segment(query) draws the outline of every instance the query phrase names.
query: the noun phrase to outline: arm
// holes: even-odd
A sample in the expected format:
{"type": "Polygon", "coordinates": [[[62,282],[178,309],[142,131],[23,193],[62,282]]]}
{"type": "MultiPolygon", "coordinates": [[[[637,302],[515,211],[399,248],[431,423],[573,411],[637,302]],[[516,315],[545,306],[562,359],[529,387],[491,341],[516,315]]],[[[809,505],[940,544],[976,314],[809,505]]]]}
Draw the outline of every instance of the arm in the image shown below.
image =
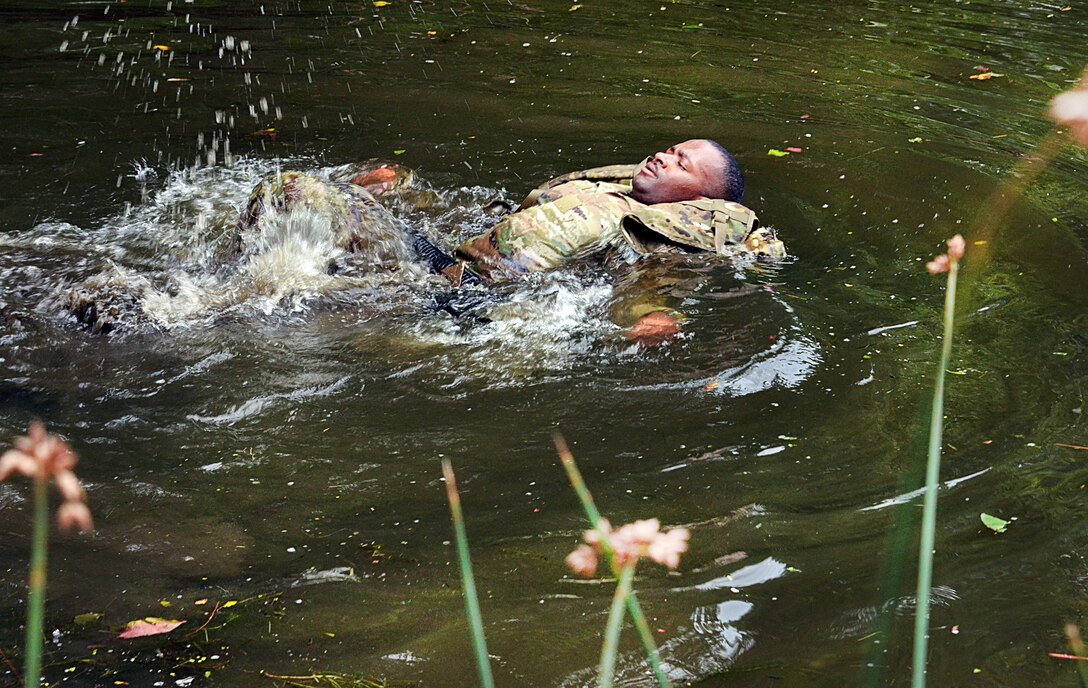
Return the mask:
{"type": "Polygon", "coordinates": [[[683,298],[696,290],[704,281],[703,276],[677,274],[676,266],[655,261],[636,265],[622,277],[616,286],[611,312],[612,321],[626,329],[625,336],[628,341],[635,342],[645,348],[655,347],[672,342],[681,331],[686,318],[678,308],[683,298]]]}

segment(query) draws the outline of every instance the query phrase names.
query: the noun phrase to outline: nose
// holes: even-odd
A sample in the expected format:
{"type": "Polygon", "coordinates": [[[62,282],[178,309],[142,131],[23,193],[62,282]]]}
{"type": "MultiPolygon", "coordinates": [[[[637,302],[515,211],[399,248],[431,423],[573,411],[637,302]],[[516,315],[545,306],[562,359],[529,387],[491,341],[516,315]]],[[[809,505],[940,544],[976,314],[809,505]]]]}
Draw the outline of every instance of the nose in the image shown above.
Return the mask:
{"type": "Polygon", "coordinates": [[[653,155],[652,160],[660,166],[667,166],[668,162],[668,154],[665,152],[658,152],[653,155]]]}

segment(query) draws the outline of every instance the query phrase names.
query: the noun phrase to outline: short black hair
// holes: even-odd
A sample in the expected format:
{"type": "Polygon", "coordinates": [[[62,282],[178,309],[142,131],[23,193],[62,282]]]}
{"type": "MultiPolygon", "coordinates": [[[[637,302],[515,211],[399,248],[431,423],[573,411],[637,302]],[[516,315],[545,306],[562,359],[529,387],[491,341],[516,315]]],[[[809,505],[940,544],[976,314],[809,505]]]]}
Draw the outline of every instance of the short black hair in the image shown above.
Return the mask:
{"type": "Polygon", "coordinates": [[[731,153],[716,141],[707,138],[707,142],[722,156],[721,177],[720,183],[707,195],[712,198],[720,198],[728,201],[739,202],[744,194],[745,186],[743,173],[738,163],[731,153]]]}

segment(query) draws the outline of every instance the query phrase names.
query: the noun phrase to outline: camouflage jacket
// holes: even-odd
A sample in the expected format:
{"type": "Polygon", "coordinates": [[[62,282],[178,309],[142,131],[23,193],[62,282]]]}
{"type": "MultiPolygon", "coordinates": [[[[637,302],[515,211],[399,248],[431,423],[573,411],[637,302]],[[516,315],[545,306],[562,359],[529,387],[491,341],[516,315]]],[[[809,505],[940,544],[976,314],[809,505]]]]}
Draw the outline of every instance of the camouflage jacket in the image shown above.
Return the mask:
{"type": "Polygon", "coordinates": [[[387,212],[364,187],[348,182],[332,182],[299,172],[286,171],[279,174],[269,175],[253,189],[239,218],[237,228],[241,232],[252,229],[259,229],[273,211],[284,212],[310,211],[328,220],[338,246],[346,250],[356,250],[361,239],[359,227],[385,220],[387,212]]]}
{"type": "Polygon", "coordinates": [[[787,254],[771,229],[760,227],[754,213],[743,205],[720,200],[705,200],[649,205],[639,203],[630,196],[631,180],[640,165],[615,165],[567,174],[552,180],[531,192],[518,211],[504,218],[488,232],[470,239],[457,247],[455,256],[465,262],[467,268],[488,280],[502,280],[555,267],[569,260],[602,253],[609,249],[626,245],[639,254],[671,252],[711,252],[730,255],[749,254],[759,257],[780,258],[787,254]]]}
{"type": "MultiPolygon", "coordinates": [[[[292,217],[302,219],[295,229],[306,227],[314,231],[327,225],[330,234],[329,240],[340,249],[357,254],[373,265],[390,268],[410,258],[404,223],[378,201],[375,192],[382,197],[402,184],[400,177],[383,178],[366,186],[357,183],[358,176],[348,181],[331,181],[300,172],[286,171],[268,176],[253,189],[237,222],[237,252],[249,251],[251,241],[258,236],[268,234],[269,223],[292,222],[292,217]]],[[[365,168],[352,168],[349,173],[363,169],[364,174],[369,170],[365,168]]]]}

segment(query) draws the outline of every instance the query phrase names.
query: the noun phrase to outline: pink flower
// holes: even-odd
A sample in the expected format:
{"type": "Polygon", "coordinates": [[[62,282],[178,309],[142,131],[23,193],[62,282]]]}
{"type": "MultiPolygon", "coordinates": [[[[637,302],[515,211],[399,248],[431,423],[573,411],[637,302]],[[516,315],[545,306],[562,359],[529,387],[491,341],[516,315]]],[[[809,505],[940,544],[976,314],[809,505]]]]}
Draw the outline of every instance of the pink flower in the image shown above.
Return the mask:
{"type": "Polygon", "coordinates": [[[83,531],[90,531],[94,528],[92,515],[89,509],[85,503],[81,501],[65,501],[58,510],[57,518],[59,527],[63,530],[68,531],[74,526],[83,531]]]}
{"type": "Polygon", "coordinates": [[[926,263],[926,268],[931,274],[935,275],[948,271],[953,263],[957,262],[964,256],[965,250],[965,241],[962,235],[958,234],[947,240],[948,253],[939,255],[932,260],[926,263]]]}
{"type": "Polygon", "coordinates": [[[1050,116],[1058,123],[1069,128],[1070,135],[1083,146],[1088,147],[1088,84],[1084,84],[1076,89],[1060,94],[1051,101],[1050,116]]]}
{"type": "Polygon", "coordinates": [[[671,569],[678,567],[680,555],[687,550],[687,544],[690,534],[687,529],[679,528],[664,533],[660,531],[660,521],[656,518],[636,521],[611,532],[608,522],[601,518],[601,527],[597,530],[586,531],[584,535],[585,544],[581,545],[566,557],[567,566],[578,575],[588,577],[595,572],[602,549],[601,532],[606,538],[609,546],[613,552],[616,566],[622,568],[635,565],[641,558],[646,557],[671,569]]]}
{"type": "Polygon", "coordinates": [[[591,577],[596,571],[598,563],[597,553],[595,549],[586,544],[580,545],[567,556],[565,561],[568,567],[577,575],[586,578],[591,577]]]}
{"type": "Polygon", "coordinates": [[[597,529],[593,529],[585,531],[583,538],[585,542],[596,547],[600,542],[602,533],[607,538],[611,533],[611,526],[609,521],[604,518],[599,518],[597,529]]]}
{"type": "Polygon", "coordinates": [[[950,261],[949,256],[945,254],[942,254],[937,256],[932,260],[926,263],[926,268],[930,273],[934,275],[949,271],[950,261]]]}
{"type": "Polygon", "coordinates": [[[6,451],[0,459],[0,482],[4,481],[10,476],[17,473],[34,479],[37,475],[39,465],[32,456],[27,455],[20,451],[14,449],[6,451]]]}
{"type": "Polygon", "coordinates": [[[636,563],[640,557],[644,555],[648,547],[658,535],[660,526],[658,519],[647,519],[624,525],[609,537],[609,543],[614,552],[617,566],[622,567],[636,563]]]}
{"type": "Polygon", "coordinates": [[[685,528],[677,528],[659,535],[648,547],[648,555],[653,561],[670,569],[676,569],[679,564],[680,555],[687,551],[690,532],[685,528]]]}
{"type": "Polygon", "coordinates": [[[64,471],[54,476],[54,483],[58,491],[66,502],[83,502],[85,499],[85,491],[77,476],[71,471],[64,471]]]}
{"type": "Polygon", "coordinates": [[[93,520],[85,502],[85,490],[72,470],[78,460],[66,442],[55,436],[48,434],[43,424],[36,421],[30,425],[27,436],[15,439],[15,448],[4,453],[0,460],[0,482],[15,474],[21,474],[32,479],[45,481],[52,478],[64,501],[58,512],[58,523],[63,530],[75,525],[84,531],[93,530],[93,520]]]}
{"type": "Polygon", "coordinates": [[[949,259],[957,261],[961,259],[965,252],[965,241],[962,235],[958,234],[947,240],[948,252],[949,259]]]}

